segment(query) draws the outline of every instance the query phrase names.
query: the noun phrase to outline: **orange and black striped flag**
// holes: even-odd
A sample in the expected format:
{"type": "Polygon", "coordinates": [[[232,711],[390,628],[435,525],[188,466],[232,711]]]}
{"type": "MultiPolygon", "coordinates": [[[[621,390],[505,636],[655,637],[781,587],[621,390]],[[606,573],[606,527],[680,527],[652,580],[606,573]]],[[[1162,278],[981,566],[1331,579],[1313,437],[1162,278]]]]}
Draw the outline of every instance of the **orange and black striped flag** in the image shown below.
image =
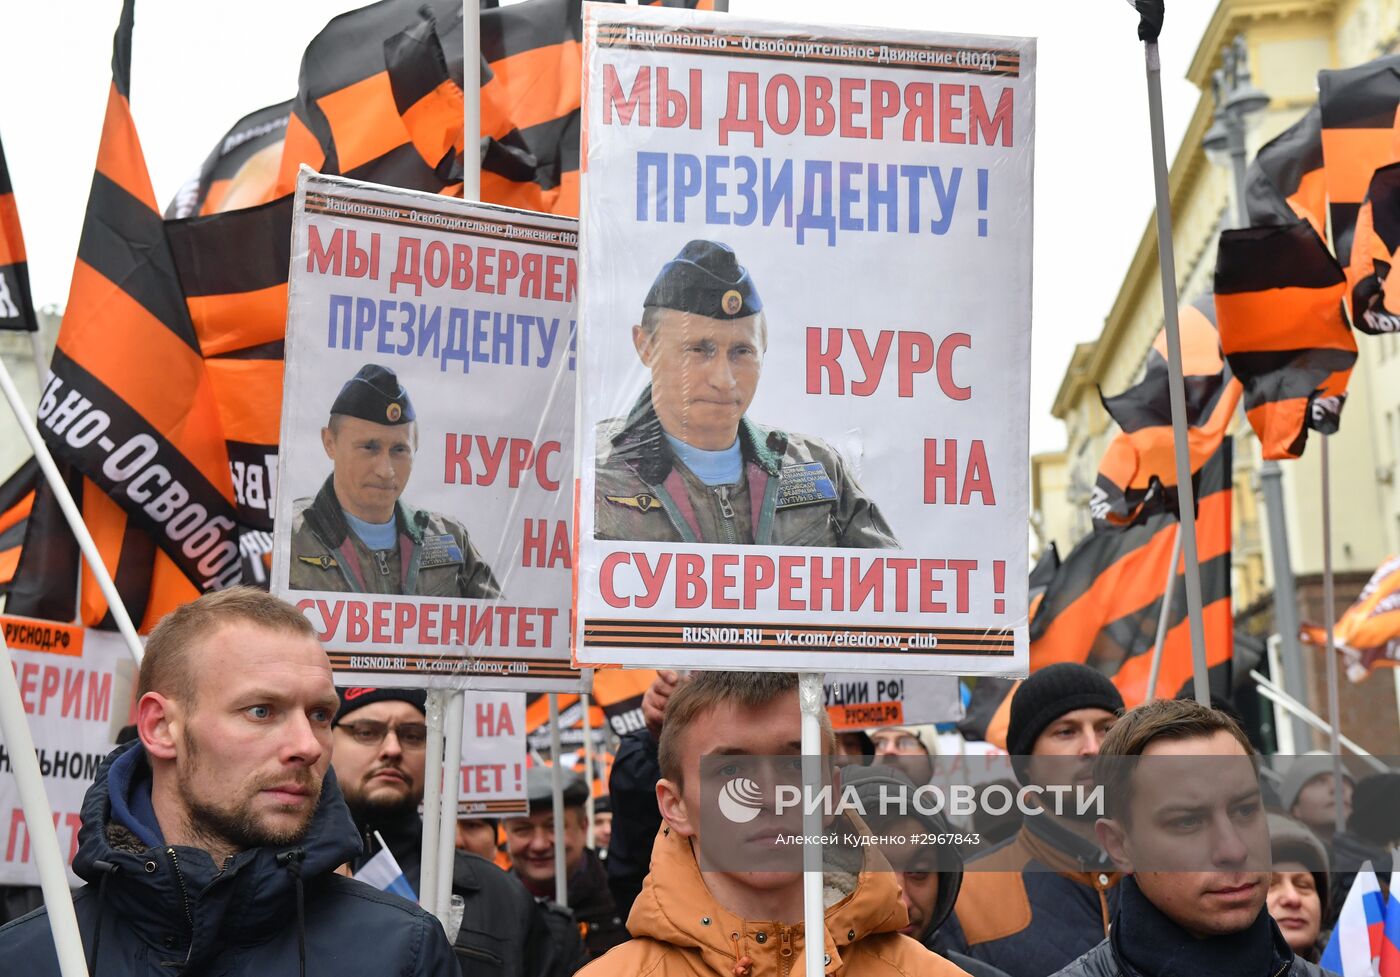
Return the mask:
{"type": "MultiPolygon", "coordinates": [[[[299,166],[407,188],[460,194],[463,135],[460,103],[463,83],[461,5],[453,0],[389,0],[337,17],[313,40],[304,57],[299,91],[288,126],[277,191],[291,193],[299,166]]],[[[481,192],[484,201],[577,217],[579,194],[581,75],[581,0],[529,0],[481,13],[481,192]]],[[[713,10],[713,0],[666,0],[660,5],[713,10]]]]}
{"type": "Polygon", "coordinates": [[[240,580],[239,525],[220,410],[154,195],[128,104],[134,0],[126,0],[114,41],[113,75],[102,137],[67,308],[52,365],[52,375],[41,396],[38,420],[53,451],[118,504],[135,525],[150,533],[159,548],[198,591],[216,589],[240,580]]]}
{"type": "Polygon", "coordinates": [[[6,592],[15,574],[28,521],[42,475],[37,461],[31,457],[18,468],[0,487],[0,596],[6,592]]]}
{"type": "MultiPolygon", "coordinates": [[[[1400,556],[1392,556],[1375,571],[1354,603],[1343,614],[1334,627],[1334,647],[1345,661],[1348,677],[1354,682],[1364,681],[1377,667],[1400,667],[1400,556]]],[[[1304,624],[1302,635],[1304,641],[1323,650],[1326,646],[1325,627],[1304,624]]]]}
{"type": "Polygon", "coordinates": [[[1297,458],[1303,452],[1309,427],[1326,434],[1337,431],[1349,377],[1357,355],[1356,343],[1342,309],[1346,282],[1342,269],[1306,220],[1286,226],[1231,230],[1221,233],[1215,276],[1215,297],[1221,346],[1231,369],[1243,385],[1246,413],[1267,459],[1297,458]]]}
{"type": "MultiPolygon", "coordinates": [[[[1090,502],[1091,512],[1097,524],[1129,526],[1162,511],[1178,512],[1175,444],[1169,395],[1166,331],[1160,332],[1149,352],[1143,380],[1120,395],[1101,398],[1106,409],[1120,427],[1102,459],[1090,502]]],[[[1240,398],[1241,387],[1222,358],[1215,323],[1215,298],[1208,294],[1178,309],[1187,415],[1189,451],[1193,480],[1219,447],[1240,398]]]]}
{"type": "Polygon", "coordinates": [[[266,202],[271,197],[264,195],[275,187],[292,102],[288,100],[253,112],[240,119],[222,138],[206,158],[197,174],[181,188],[166,209],[165,218],[174,219],[211,214],[266,202]],[[256,184],[263,192],[251,196],[248,189],[256,184]]]}
{"type": "Polygon", "coordinates": [[[1396,264],[1396,253],[1400,246],[1400,162],[1375,170],[1357,221],[1350,262],[1347,273],[1352,321],[1356,328],[1373,335],[1400,331],[1400,282],[1392,279],[1396,264]]]}
{"type": "Polygon", "coordinates": [[[1326,233],[1326,188],[1324,179],[1321,118],[1321,111],[1315,104],[1295,123],[1261,148],[1248,168],[1246,180],[1246,209],[1250,226],[1277,226],[1291,224],[1300,218],[1308,221],[1320,237],[1326,233]]]}
{"type": "Polygon", "coordinates": [[[33,306],[27,267],[27,258],[16,204],[2,145],[0,145],[0,330],[36,332],[38,325],[33,306]]]}
{"type": "MultiPolygon", "coordinates": [[[[1130,708],[1145,700],[1150,669],[1150,661],[1179,519],[1163,512],[1127,529],[1097,528],[1076,546],[1056,572],[1030,625],[1030,670],[1063,661],[1081,662],[1101,671],[1117,684],[1130,708]]],[[[1233,620],[1231,604],[1231,504],[1232,442],[1227,436],[1199,474],[1197,533],[1208,666],[1218,674],[1233,656],[1233,620]]],[[[1172,602],[1157,689],[1159,697],[1172,697],[1193,674],[1184,581],[1184,556],[1177,564],[1172,602]]]]}
{"type": "Polygon", "coordinates": [[[1326,190],[1330,215],[1333,251],[1342,267],[1348,266],[1355,223],[1375,170],[1396,160],[1394,129],[1400,97],[1400,55],[1391,55],[1348,69],[1319,71],[1318,80],[1326,190]]]}

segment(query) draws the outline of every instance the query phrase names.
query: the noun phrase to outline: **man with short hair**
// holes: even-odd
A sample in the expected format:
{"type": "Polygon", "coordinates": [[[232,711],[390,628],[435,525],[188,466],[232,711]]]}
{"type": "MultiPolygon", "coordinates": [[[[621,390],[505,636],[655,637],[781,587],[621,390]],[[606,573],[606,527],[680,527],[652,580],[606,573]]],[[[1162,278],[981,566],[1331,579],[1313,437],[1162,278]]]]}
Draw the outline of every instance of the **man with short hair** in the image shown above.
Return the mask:
{"type": "Polygon", "coordinates": [[[295,500],[291,534],[290,588],[300,590],[469,598],[499,598],[501,589],[459,520],[407,504],[402,497],[410,477],[418,444],[418,427],[413,405],[393,369],[368,363],[343,385],[331,407],[327,425],[321,430],[321,443],[333,470],[316,496],[295,500]]]}
{"type": "MultiPolygon", "coordinates": [[[[589,959],[600,955],[629,938],[608,886],[606,870],[596,853],[586,847],[587,823],[585,806],[589,789],[582,779],[567,772],[563,790],[564,814],[563,828],[568,906],[578,923],[589,959]]],[[[555,843],[551,770],[537,765],[527,770],[526,785],[529,802],[529,816],[504,818],[502,825],[514,872],[529,892],[538,899],[555,898],[555,843]]]]}
{"type": "Polygon", "coordinates": [[[1007,977],[1002,971],[982,961],[946,947],[940,937],[941,926],[950,918],[964,879],[964,863],[949,822],[916,794],[917,786],[903,771],[885,766],[846,766],[840,768],[843,786],[854,790],[871,833],[879,840],[878,847],[892,867],[900,888],[900,898],[909,916],[909,924],[901,931],[960,967],[972,977],[1007,977]]]}
{"type": "MultiPolygon", "coordinates": [[[[90,884],[74,897],[90,971],[108,977],[124,974],[315,975],[343,972],[348,962],[364,973],[455,977],[459,969],[438,920],[408,902],[337,874],[334,870],[359,853],[359,838],[330,768],[333,718],[338,707],[329,661],[304,617],[288,604],[252,588],[238,587],[202,597],[167,614],[150,635],[140,674],[136,724],[140,740],[120,747],[103,763],[84,801],[81,839],[73,870],[90,884]]],[[[0,957],[7,969],[30,977],[60,974],[44,909],[0,928],[0,957]]]]}
{"type": "Polygon", "coordinates": [[[934,758],[937,754],[937,734],[934,724],[920,724],[919,725],[889,726],[870,729],[867,733],[874,746],[875,763],[893,766],[899,769],[919,786],[931,781],[935,771],[934,758]]]}
{"type": "MultiPolygon", "coordinates": [[[[363,852],[350,863],[357,872],[386,845],[413,891],[421,895],[422,822],[418,810],[423,801],[428,731],[426,724],[426,694],[423,690],[353,687],[339,690],[340,703],[334,719],[334,768],[362,840],[363,852]]],[[[464,915],[454,943],[461,969],[478,977],[556,977],[570,973],[583,962],[582,947],[567,925],[552,926],[545,914],[567,915],[553,906],[536,903],[517,881],[486,858],[459,852],[454,858],[452,891],[464,899],[464,915]]]]}
{"type": "Polygon", "coordinates": [[[769,340],[767,322],[756,285],[731,248],[719,241],[691,240],[660,270],[643,302],[641,320],[632,329],[633,346],[650,379],[627,414],[602,421],[598,428],[595,471],[595,535],[598,539],[801,546],[899,548],[899,542],[876,504],[866,495],[842,455],[821,439],[760,426],[746,415],[756,393],[769,340]]]}
{"type": "Polygon", "coordinates": [[[1226,713],[1186,700],[1157,700],[1127,713],[1104,740],[1095,767],[1095,780],[1103,790],[1106,816],[1096,823],[1101,843],[1125,875],[1108,938],[1061,971],[1059,977],[1174,977],[1178,975],[1226,974],[1235,977],[1320,977],[1322,970],[1295,954],[1266,909],[1272,859],[1268,826],[1260,793],[1255,752],[1240,727],[1226,713]]]}
{"type": "Polygon", "coordinates": [[[970,858],[953,917],[942,930],[948,946],[999,968],[1014,977],[1047,977],[1102,940],[1116,903],[1118,874],[1095,840],[1093,811],[1080,815],[1074,792],[1093,790],[1092,762],[1124,702],[1111,681],[1093,669],[1077,663],[1058,663],[1036,671],[1016,689],[1010,707],[1007,744],[1015,772],[1023,787],[1043,792],[1025,794],[1029,803],[1044,798],[1010,839],[970,858]]]}
{"type": "MultiPolygon", "coordinates": [[[[650,873],[627,921],[634,938],[585,969],[587,977],[698,974],[744,977],[803,972],[804,946],[802,873],[779,866],[773,871],[702,870],[698,857],[702,815],[701,758],[718,754],[762,764],[781,756],[788,771],[799,761],[801,716],[796,674],[700,672],[669,696],[658,752],[662,776],[655,795],[664,821],[654,845],[650,873]]],[[[899,931],[909,923],[895,880],[880,855],[870,848],[856,871],[826,873],[825,953],[828,971],[848,977],[923,975],[951,977],[962,972],[899,931]]],[[[834,737],[826,724],[823,752],[831,755],[834,737]]],[[[735,837],[741,846],[754,829],[753,823],[735,837]]],[[[760,833],[772,827],[766,815],[755,822],[760,833]]],[[[766,812],[774,806],[771,798],[762,801],[766,812]]]]}

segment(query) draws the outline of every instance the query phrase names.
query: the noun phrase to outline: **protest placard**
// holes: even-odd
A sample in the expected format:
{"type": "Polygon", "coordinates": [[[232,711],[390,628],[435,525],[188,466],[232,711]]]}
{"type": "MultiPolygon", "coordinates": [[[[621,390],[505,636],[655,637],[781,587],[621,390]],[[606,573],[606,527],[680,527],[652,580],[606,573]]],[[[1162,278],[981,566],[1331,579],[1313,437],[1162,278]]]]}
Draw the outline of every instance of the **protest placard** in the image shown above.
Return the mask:
{"type": "MultiPolygon", "coordinates": [[[[13,663],[21,698],[38,757],[45,790],[54,815],[60,848],[70,867],[70,883],[79,884],[70,864],[77,851],[83,798],[103,760],[114,747],[118,730],[127,722],[135,668],[121,635],[52,622],[0,615],[13,663]]],[[[9,756],[0,745],[0,885],[39,885],[39,874],[9,756]]]]}
{"type": "Polygon", "coordinates": [[[328,650],[339,683],[514,690],[578,690],[579,674],[569,666],[570,530],[577,232],[571,220],[304,173],[298,183],[293,230],[273,589],[301,609],[328,650]]]}
{"type": "Polygon", "coordinates": [[[469,692],[466,698],[462,744],[461,781],[458,809],[461,816],[498,817],[529,814],[529,804],[525,781],[526,759],[526,736],[525,693],[469,692]]]}
{"type": "Polygon", "coordinates": [[[577,664],[1024,675],[1027,658],[1028,405],[1035,44],[1029,39],[793,25],[679,10],[593,5],[586,8],[579,435],[577,664]]]}
{"type": "Polygon", "coordinates": [[[839,674],[827,677],[823,685],[824,706],[836,731],[860,730],[872,727],[930,724],[954,721],[962,718],[963,712],[959,682],[956,677],[938,676],[872,674],[839,674]]]}

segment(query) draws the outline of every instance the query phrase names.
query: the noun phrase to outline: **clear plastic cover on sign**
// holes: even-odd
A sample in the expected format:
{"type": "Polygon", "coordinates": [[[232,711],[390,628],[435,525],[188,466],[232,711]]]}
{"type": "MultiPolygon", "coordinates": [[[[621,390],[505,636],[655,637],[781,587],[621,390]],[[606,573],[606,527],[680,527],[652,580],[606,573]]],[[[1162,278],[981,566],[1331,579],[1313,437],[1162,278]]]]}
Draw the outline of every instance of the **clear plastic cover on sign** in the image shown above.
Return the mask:
{"type": "Polygon", "coordinates": [[[1032,39],[785,24],[680,10],[589,5],[585,10],[577,605],[574,654],[579,665],[1024,675],[1027,659],[1028,440],[1035,44],[1032,39]]]}
{"type": "Polygon", "coordinates": [[[328,651],[340,684],[577,692],[581,678],[569,663],[575,330],[578,256],[575,220],[321,176],[303,168],[295,202],[272,590],[302,609],[328,651]]]}

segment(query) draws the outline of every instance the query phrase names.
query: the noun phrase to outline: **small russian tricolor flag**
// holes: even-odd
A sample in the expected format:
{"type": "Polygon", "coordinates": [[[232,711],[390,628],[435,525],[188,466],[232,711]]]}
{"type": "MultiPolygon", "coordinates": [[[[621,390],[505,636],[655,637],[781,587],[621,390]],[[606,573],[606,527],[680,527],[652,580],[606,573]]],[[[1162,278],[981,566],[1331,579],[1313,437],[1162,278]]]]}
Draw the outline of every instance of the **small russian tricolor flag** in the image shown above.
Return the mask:
{"type": "MultiPolygon", "coordinates": [[[[1389,927],[1380,885],[1372,865],[1368,860],[1357,874],[1320,962],[1321,967],[1343,977],[1400,977],[1394,970],[1381,969],[1387,959],[1384,946],[1400,933],[1400,906],[1392,895],[1389,927]]],[[[1400,952],[1393,943],[1388,956],[1393,960],[1400,958],[1400,952]]]]}
{"type": "Polygon", "coordinates": [[[389,848],[376,831],[374,834],[381,847],[379,852],[368,861],[353,877],[378,889],[389,892],[416,903],[417,897],[389,848]]]}

